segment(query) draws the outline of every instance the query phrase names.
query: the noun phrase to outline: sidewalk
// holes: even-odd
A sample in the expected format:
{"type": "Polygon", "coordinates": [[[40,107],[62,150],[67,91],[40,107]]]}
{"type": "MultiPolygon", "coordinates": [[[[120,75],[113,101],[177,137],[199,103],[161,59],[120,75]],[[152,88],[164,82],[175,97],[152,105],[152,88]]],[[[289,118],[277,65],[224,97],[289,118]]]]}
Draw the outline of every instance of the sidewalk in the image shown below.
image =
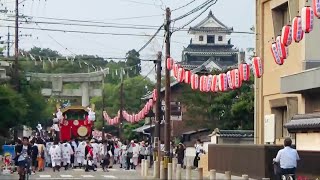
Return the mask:
{"type": "MultiPolygon", "coordinates": [[[[196,170],[191,170],[191,175],[192,179],[199,179],[198,176],[198,171],[196,170]]],[[[226,179],[225,176],[225,174],[221,173],[216,173],[216,180],[222,180],[226,179]]],[[[153,176],[153,167],[152,169],[149,169],[148,173],[148,177],[146,178],[145,176],[145,179],[154,179],[153,176]]],[[[186,178],[186,169],[181,169],[181,176],[182,178],[180,179],[185,180],[186,178]]],[[[231,179],[234,180],[243,180],[243,178],[238,176],[231,176],[231,179]]],[[[209,180],[209,176],[204,176],[203,179],[205,180],[209,180]]],[[[172,177],[173,180],[176,179],[175,175],[175,171],[173,174],[174,177],[172,177]]],[[[256,179],[249,178],[249,180],[254,180],[256,179]]]]}

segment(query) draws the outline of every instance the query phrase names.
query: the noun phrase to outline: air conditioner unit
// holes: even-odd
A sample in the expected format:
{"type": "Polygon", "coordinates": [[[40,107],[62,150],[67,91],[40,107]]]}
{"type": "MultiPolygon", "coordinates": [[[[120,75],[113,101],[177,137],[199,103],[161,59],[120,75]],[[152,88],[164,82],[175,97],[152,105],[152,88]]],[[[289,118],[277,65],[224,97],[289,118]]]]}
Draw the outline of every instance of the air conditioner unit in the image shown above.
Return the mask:
{"type": "Polygon", "coordinates": [[[275,115],[273,114],[269,114],[271,115],[265,115],[264,120],[264,142],[267,144],[274,144],[275,140],[275,115]]]}

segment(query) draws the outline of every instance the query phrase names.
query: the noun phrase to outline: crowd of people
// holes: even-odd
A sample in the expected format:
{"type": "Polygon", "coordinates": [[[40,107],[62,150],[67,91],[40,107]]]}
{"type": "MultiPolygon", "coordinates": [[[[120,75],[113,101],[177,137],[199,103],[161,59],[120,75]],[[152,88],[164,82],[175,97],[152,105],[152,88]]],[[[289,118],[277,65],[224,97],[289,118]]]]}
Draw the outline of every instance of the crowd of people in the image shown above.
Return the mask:
{"type": "MultiPolygon", "coordinates": [[[[149,142],[134,140],[123,142],[116,138],[104,140],[91,139],[83,140],[74,139],[70,141],[55,141],[49,138],[45,139],[38,136],[30,138],[25,137],[16,142],[15,149],[16,155],[14,160],[15,164],[18,168],[18,172],[21,176],[22,180],[25,173],[26,166],[31,170],[27,173],[34,174],[43,171],[47,168],[52,168],[54,172],[58,172],[62,169],[67,170],[70,168],[80,168],[87,172],[90,171],[96,171],[99,166],[106,172],[116,164],[121,168],[127,170],[135,170],[138,165],[140,164],[142,159],[149,159],[150,167],[152,166],[153,158],[153,148],[149,142]]],[[[176,146],[172,143],[171,151],[172,155],[178,159],[178,163],[184,168],[185,149],[186,149],[182,143],[180,143],[176,146]]],[[[196,157],[194,160],[194,166],[198,168],[199,154],[203,152],[199,139],[195,145],[196,153],[196,157]]],[[[164,152],[164,146],[162,142],[160,148],[164,152]]]]}

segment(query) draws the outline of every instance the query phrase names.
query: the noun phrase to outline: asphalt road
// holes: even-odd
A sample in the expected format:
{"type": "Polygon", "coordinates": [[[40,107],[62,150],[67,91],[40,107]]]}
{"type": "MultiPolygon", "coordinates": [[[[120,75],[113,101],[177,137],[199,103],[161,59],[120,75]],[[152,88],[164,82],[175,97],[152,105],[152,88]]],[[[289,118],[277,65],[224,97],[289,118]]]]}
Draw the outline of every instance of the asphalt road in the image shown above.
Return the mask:
{"type": "MultiPolygon", "coordinates": [[[[109,169],[109,172],[103,172],[102,169],[98,168],[97,172],[92,171],[88,172],[85,172],[84,169],[70,169],[66,171],[63,169],[60,170],[60,172],[52,172],[54,171],[50,168],[46,168],[45,172],[39,172],[34,175],[31,175],[29,179],[32,180],[55,180],[66,179],[70,180],[75,179],[107,179],[144,179],[140,176],[140,172],[139,168],[136,170],[125,170],[121,169],[118,167],[114,167],[113,169],[109,169]]],[[[16,173],[12,175],[0,175],[0,179],[3,180],[15,179],[19,179],[18,175],[16,173]]]]}

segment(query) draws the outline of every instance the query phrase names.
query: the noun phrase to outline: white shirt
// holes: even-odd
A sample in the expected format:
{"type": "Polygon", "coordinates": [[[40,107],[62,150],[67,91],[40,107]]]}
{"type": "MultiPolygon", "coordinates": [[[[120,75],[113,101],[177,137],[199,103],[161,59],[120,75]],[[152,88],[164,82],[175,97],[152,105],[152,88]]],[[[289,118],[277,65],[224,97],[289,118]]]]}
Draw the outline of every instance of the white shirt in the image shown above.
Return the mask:
{"type": "Polygon", "coordinates": [[[276,162],[280,162],[280,167],[284,169],[292,168],[296,168],[297,166],[297,160],[300,160],[299,156],[296,150],[290,147],[286,147],[278,151],[278,153],[275,159],[276,162]]]}

